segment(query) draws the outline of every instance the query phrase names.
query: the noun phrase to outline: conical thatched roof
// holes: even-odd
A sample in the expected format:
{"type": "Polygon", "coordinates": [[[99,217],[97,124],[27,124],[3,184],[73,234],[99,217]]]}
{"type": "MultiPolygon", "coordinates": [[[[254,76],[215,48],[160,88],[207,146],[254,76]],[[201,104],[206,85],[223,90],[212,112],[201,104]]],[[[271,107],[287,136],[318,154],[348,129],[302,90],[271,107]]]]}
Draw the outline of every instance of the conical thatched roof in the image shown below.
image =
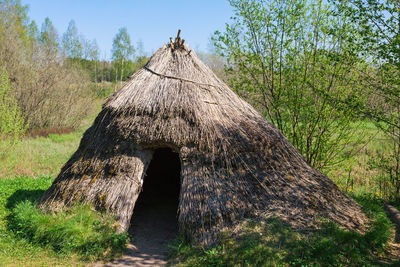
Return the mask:
{"type": "Polygon", "coordinates": [[[211,242],[223,227],[233,225],[243,218],[263,215],[278,216],[295,227],[309,227],[319,216],[331,219],[349,229],[362,229],[366,218],[359,205],[339,190],[329,178],[308,165],[299,153],[278,130],[258,112],[234,93],[204,65],[189,47],[178,42],[165,45],[156,52],[147,64],[130,78],[121,89],[109,98],[94,123],[85,133],[78,149],[63,168],[53,184],[38,201],[41,206],[49,206],[54,209],[80,201],[93,203],[96,208],[108,210],[115,214],[122,232],[128,228],[136,200],[141,190],[146,169],[156,148],[168,147],[179,154],[181,165],[181,186],[179,202],[179,228],[186,236],[196,241],[211,242]]]}

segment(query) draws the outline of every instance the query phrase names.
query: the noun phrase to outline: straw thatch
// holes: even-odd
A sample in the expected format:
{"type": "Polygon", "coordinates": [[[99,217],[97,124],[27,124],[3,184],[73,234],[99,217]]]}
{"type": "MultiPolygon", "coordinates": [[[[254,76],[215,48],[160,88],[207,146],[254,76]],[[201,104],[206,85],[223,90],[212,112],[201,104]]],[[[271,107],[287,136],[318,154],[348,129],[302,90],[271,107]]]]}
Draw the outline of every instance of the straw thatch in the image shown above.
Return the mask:
{"type": "Polygon", "coordinates": [[[155,53],[147,64],[130,78],[121,89],[109,98],[92,126],[85,132],[78,149],[62,169],[53,184],[38,201],[40,206],[55,209],[81,201],[91,203],[98,209],[105,209],[115,214],[121,231],[125,231],[129,226],[135,202],[141,190],[145,173],[155,148],[168,147],[179,154],[181,165],[181,186],[179,202],[179,228],[186,236],[196,241],[213,242],[221,229],[235,224],[245,217],[277,216],[295,227],[308,227],[321,217],[331,219],[348,229],[363,229],[366,218],[359,205],[339,190],[337,186],[325,175],[309,166],[298,152],[279,131],[258,112],[234,93],[201,62],[193,51],[179,40],[174,43],[166,44],[155,53]]]}

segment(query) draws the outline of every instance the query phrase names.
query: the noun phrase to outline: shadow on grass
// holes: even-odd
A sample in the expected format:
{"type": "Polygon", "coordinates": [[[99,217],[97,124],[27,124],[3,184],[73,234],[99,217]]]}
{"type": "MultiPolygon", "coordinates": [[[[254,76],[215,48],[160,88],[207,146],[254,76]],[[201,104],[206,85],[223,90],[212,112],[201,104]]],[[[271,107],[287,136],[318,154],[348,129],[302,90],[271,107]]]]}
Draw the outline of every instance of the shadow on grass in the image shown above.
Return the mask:
{"type": "MultiPolygon", "coordinates": [[[[31,202],[33,207],[34,202],[43,194],[45,190],[39,189],[34,190],[30,190],[18,189],[8,198],[5,207],[12,212],[6,217],[7,221],[7,228],[12,232],[18,235],[20,226],[16,221],[15,217],[14,210],[18,205],[19,204],[23,202],[31,202]]],[[[20,237],[24,237],[26,236],[22,236],[20,237]]]]}
{"type": "Polygon", "coordinates": [[[41,189],[33,190],[22,190],[20,189],[16,191],[7,199],[6,208],[11,210],[11,209],[15,208],[16,205],[21,202],[28,201],[32,203],[33,203],[43,194],[45,190],[39,190],[41,189]]]}
{"type": "Polygon", "coordinates": [[[34,246],[38,246],[50,249],[59,255],[77,255],[81,260],[90,261],[98,259],[108,260],[112,258],[116,255],[120,255],[125,249],[127,241],[127,234],[116,234],[114,224],[115,220],[111,215],[94,211],[91,206],[82,204],[74,206],[65,211],[55,212],[44,212],[35,205],[35,201],[42,195],[45,190],[39,189],[30,190],[18,189],[6,200],[6,208],[11,212],[7,217],[7,227],[10,233],[16,234],[14,236],[26,240],[34,246]]]}
{"type": "Polygon", "coordinates": [[[289,228],[277,218],[268,220],[254,221],[250,220],[243,222],[235,233],[228,232],[222,238],[218,247],[205,248],[193,246],[182,239],[178,239],[170,245],[170,250],[171,263],[175,260],[184,266],[270,266],[284,266],[289,265],[302,266],[400,266],[398,260],[390,257],[381,257],[385,252],[393,228],[383,209],[383,202],[370,195],[354,197],[363,207],[371,222],[369,231],[364,234],[344,230],[332,222],[322,220],[319,229],[306,233],[289,228]]]}

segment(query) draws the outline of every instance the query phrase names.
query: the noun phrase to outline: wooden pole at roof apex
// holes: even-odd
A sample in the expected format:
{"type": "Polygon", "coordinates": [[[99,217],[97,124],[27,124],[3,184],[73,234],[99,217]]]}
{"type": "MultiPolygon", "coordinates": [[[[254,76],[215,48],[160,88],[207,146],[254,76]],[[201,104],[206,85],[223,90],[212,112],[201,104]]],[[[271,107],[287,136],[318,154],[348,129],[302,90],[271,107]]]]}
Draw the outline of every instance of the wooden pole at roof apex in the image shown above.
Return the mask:
{"type": "Polygon", "coordinates": [[[175,38],[175,42],[174,43],[175,47],[178,47],[176,48],[180,47],[180,35],[181,31],[182,30],[178,29],[177,37],[175,38]]]}
{"type": "Polygon", "coordinates": [[[182,30],[178,29],[178,32],[176,37],[174,41],[173,41],[171,36],[170,38],[170,45],[173,51],[176,48],[183,47],[184,40],[183,39],[181,43],[180,35],[181,31],[182,30]]]}

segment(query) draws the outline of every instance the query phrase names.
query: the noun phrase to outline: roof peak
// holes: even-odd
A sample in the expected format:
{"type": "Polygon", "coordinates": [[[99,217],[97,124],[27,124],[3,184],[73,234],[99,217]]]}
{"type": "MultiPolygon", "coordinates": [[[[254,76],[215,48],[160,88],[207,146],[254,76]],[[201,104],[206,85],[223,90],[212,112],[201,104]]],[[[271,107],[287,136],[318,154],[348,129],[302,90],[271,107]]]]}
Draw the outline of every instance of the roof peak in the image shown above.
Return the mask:
{"type": "Polygon", "coordinates": [[[177,49],[185,49],[184,45],[185,39],[181,39],[180,36],[181,31],[179,28],[178,30],[177,37],[176,35],[174,42],[172,37],[170,37],[170,42],[169,46],[171,47],[172,51],[176,50],[177,49]]]}

